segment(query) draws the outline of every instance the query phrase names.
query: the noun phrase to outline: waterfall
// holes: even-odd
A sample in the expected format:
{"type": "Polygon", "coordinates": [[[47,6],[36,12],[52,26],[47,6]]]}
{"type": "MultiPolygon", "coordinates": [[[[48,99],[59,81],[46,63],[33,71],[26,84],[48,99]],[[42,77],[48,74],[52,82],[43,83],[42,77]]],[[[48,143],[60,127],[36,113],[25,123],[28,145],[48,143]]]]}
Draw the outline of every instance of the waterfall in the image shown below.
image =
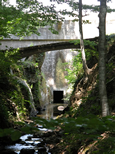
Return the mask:
{"type": "Polygon", "coordinates": [[[69,85],[66,79],[65,80],[66,73],[63,66],[63,63],[68,62],[69,64],[68,63],[68,68],[72,67],[71,66],[73,57],[79,53],[76,51],[71,51],[70,49],[66,49],[67,50],[48,51],[50,52],[45,53],[45,57],[44,62],[42,66],[41,70],[45,77],[47,86],[50,88],[51,93],[51,97],[53,97],[53,91],[56,90],[60,90],[64,91],[64,96],[65,96],[70,92],[68,91],[69,85]]]}
{"type": "MultiPolygon", "coordinates": [[[[64,92],[64,96],[68,95],[69,91],[68,90],[69,86],[68,82],[65,78],[65,77],[67,74],[67,72],[65,71],[63,63],[71,63],[69,64],[68,64],[67,68],[71,68],[69,67],[71,66],[73,57],[79,53],[76,51],[72,51],[69,49],[61,50],[61,49],[59,50],[46,52],[45,54],[45,58],[43,64],[41,68],[42,73],[44,74],[46,82],[46,84],[49,88],[51,93],[50,98],[53,98],[53,91],[58,90],[56,91],[60,90],[64,92]]],[[[60,39],[67,39],[68,41],[72,39],[78,39],[76,34],[76,24],[69,20],[64,20],[66,21],[62,22],[60,27],[60,29],[58,24],[57,27],[56,27],[59,32],[59,35],[51,35],[53,36],[46,35],[47,39],[52,38],[55,40],[53,41],[60,39]]],[[[45,32],[44,36],[46,34],[45,32]]]]}
{"type": "Polygon", "coordinates": [[[16,81],[21,84],[25,87],[27,88],[29,94],[30,104],[31,111],[30,114],[31,117],[35,116],[37,113],[37,109],[36,111],[35,104],[33,98],[33,96],[31,90],[31,89],[26,81],[16,76],[13,77],[18,80],[16,81]]]}

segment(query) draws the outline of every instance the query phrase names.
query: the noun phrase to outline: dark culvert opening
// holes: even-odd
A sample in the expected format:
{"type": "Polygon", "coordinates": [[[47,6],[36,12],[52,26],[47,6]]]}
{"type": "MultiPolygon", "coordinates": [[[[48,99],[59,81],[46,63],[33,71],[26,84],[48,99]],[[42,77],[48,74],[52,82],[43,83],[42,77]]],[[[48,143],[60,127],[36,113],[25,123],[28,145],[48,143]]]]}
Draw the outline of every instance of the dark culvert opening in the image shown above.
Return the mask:
{"type": "Polygon", "coordinates": [[[63,91],[55,91],[57,90],[53,91],[53,103],[64,103],[63,97],[64,95],[63,96],[63,91]]]}

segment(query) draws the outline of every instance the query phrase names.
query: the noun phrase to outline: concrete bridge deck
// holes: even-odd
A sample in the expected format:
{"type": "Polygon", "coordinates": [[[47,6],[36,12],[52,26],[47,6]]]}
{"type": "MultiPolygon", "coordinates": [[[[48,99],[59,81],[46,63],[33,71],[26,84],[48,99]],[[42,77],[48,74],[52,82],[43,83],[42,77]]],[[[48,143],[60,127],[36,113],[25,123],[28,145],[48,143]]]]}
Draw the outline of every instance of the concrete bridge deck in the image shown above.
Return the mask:
{"type": "MultiPolygon", "coordinates": [[[[1,45],[0,46],[0,50],[5,50],[11,48],[9,47],[16,48],[20,48],[20,51],[23,57],[27,55],[28,56],[32,54],[31,51],[33,51],[33,54],[39,52],[43,52],[56,50],[67,49],[72,49],[76,48],[75,45],[69,43],[70,40],[75,40],[79,39],[79,28],[78,23],[74,22],[73,22],[70,20],[66,20],[60,25],[58,25],[58,23],[55,25],[54,26],[56,30],[57,30],[59,34],[58,35],[54,34],[52,34],[50,30],[47,28],[49,28],[48,26],[38,29],[40,36],[33,34],[30,36],[24,37],[21,41],[20,38],[13,35],[12,34],[10,38],[5,38],[2,40],[0,40],[1,45]],[[27,51],[28,49],[28,53],[27,51]]],[[[83,24],[83,27],[84,39],[90,38],[94,38],[99,36],[98,28],[98,22],[96,22],[92,20],[92,23],[90,24],[83,24]]],[[[107,22],[107,33],[114,33],[114,29],[113,29],[115,22],[115,20],[111,21],[113,22],[107,22]]]]}
{"type": "MultiPolygon", "coordinates": [[[[51,43],[51,42],[47,44],[43,44],[34,46],[26,47],[19,48],[20,56],[19,58],[22,58],[30,56],[34,54],[42,53],[44,52],[57,50],[70,49],[78,49],[80,48],[80,44],[75,45],[73,42],[72,43],[70,39],[69,41],[67,40],[65,41],[61,42],[63,41],[58,42],[60,41],[55,42],[57,41],[51,41],[54,43],[51,43]]],[[[96,38],[86,39],[91,41],[95,40],[98,40],[98,37],[94,37],[96,38]]],[[[90,48],[89,46],[85,46],[86,48],[90,48]]],[[[9,49],[9,51],[11,50],[13,49],[9,49]]]]}
{"type": "Polygon", "coordinates": [[[39,36],[35,34],[30,35],[32,36],[27,36],[20,40],[20,38],[16,36],[12,35],[10,35],[10,38],[5,38],[2,40],[0,40],[0,43],[3,45],[0,45],[0,49],[3,49],[1,50],[12,47],[15,48],[19,48],[33,46],[46,44],[64,42],[62,41],[66,42],[66,41],[78,39],[78,35],[76,33],[76,24],[70,20],[68,20],[64,21],[61,25],[58,25],[58,23],[54,25],[55,30],[59,31],[58,32],[58,34],[54,34],[50,31],[48,26],[43,27],[39,29],[38,30],[39,34],[40,32],[40,36],[39,36]]]}
{"type": "MultiPolygon", "coordinates": [[[[60,24],[62,25],[58,25],[58,23],[54,25],[55,30],[59,31],[58,32],[58,34],[52,34],[52,32],[50,31],[48,26],[43,27],[39,29],[38,30],[39,34],[40,32],[40,36],[39,36],[35,34],[30,35],[32,36],[27,36],[20,40],[20,38],[16,36],[12,35],[10,35],[10,38],[5,38],[2,40],[0,40],[0,43],[3,45],[0,45],[0,49],[3,50],[11,48],[9,47],[16,48],[20,48],[32,46],[42,45],[46,44],[50,44],[62,42],[69,42],[70,40],[74,40],[79,39],[79,26],[77,21],[77,23],[70,20],[65,20],[65,21],[60,24]]],[[[93,38],[97,36],[98,36],[98,31],[97,26],[94,22],[93,24],[85,25],[83,25],[84,31],[84,39],[89,38],[93,38]],[[89,31],[88,29],[89,27],[89,31]]]]}

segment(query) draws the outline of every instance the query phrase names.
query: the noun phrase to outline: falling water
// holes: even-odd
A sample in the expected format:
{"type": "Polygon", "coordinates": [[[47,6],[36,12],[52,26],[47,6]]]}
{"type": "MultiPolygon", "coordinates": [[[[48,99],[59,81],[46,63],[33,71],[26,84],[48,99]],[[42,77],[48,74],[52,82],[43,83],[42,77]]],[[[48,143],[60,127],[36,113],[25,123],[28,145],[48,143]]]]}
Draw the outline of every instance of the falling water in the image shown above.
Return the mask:
{"type": "MultiPolygon", "coordinates": [[[[49,87],[51,92],[51,97],[53,97],[53,91],[56,90],[63,90],[64,92],[65,97],[67,93],[67,90],[69,86],[66,79],[65,78],[66,73],[62,66],[60,69],[60,67],[58,67],[63,65],[63,63],[72,61],[73,56],[74,56],[78,54],[78,52],[74,51],[72,53],[70,49],[63,50],[59,49],[61,50],[54,51],[50,51],[46,53],[45,52],[45,57],[44,62],[41,69],[45,76],[46,82],[46,83],[49,87]],[[58,72],[57,74],[57,70],[58,72]]],[[[76,24],[72,22],[69,20],[62,22],[60,29],[57,29],[59,33],[58,35],[47,36],[45,37],[52,38],[55,40],[67,39],[69,40],[73,39],[77,39],[76,28],[76,24]]]]}
{"type": "Polygon", "coordinates": [[[35,104],[33,100],[33,96],[30,88],[26,81],[20,78],[15,76],[14,78],[17,79],[18,83],[22,84],[23,86],[27,88],[29,94],[30,102],[31,111],[30,116],[35,116],[37,113],[37,111],[35,107],[35,104]]]}
{"type": "MultiPolygon", "coordinates": [[[[78,54],[78,52],[74,51],[70,51],[69,49],[67,50],[50,51],[46,53],[45,52],[45,57],[44,62],[42,66],[42,69],[41,69],[44,74],[46,81],[47,86],[49,86],[51,93],[51,98],[53,95],[53,91],[56,90],[60,90],[64,91],[64,95],[68,94],[67,93],[67,91],[69,86],[67,80],[65,78],[66,73],[64,69],[63,68],[63,63],[68,62],[69,62],[71,66],[71,62],[74,56],[78,54]],[[62,69],[61,67],[62,65],[62,69]]],[[[70,67],[69,64],[68,67],[70,67]]]]}

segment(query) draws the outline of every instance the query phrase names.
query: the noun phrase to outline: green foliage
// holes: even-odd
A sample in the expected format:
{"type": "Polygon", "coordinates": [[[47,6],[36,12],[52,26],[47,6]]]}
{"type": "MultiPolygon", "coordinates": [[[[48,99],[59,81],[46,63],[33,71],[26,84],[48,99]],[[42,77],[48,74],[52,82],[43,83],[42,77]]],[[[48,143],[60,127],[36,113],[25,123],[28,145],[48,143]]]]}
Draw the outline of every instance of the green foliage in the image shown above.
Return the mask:
{"type": "MultiPolygon", "coordinates": [[[[3,0],[0,4],[0,36],[1,38],[6,37],[10,37],[11,33],[22,38],[21,39],[25,36],[30,35],[34,33],[38,35],[40,35],[40,33],[38,31],[39,28],[44,26],[49,25],[49,31],[50,29],[52,33],[57,34],[58,34],[54,27],[54,23],[63,19],[58,17],[58,13],[62,14],[63,16],[68,15],[74,17],[73,21],[78,20],[78,14],[76,13],[78,10],[79,3],[72,0],[66,2],[72,9],[72,11],[67,11],[66,9],[62,11],[56,11],[54,3],[49,6],[44,6],[41,2],[34,0],[28,1],[30,0],[20,0],[16,1],[16,6],[10,5],[8,1],[8,0],[4,1],[3,0]]],[[[99,12],[99,6],[87,5],[83,5],[83,9],[86,10],[90,10],[94,12],[99,12]]],[[[65,2],[64,0],[56,0],[58,4],[62,3],[66,3],[65,2]]],[[[109,13],[115,11],[115,9],[110,9],[108,6],[108,9],[107,9],[109,13]]],[[[88,19],[83,22],[85,23],[89,23],[88,19]]]]}
{"type": "MultiPolygon", "coordinates": [[[[72,11],[69,11],[66,9],[59,11],[61,15],[62,13],[63,16],[67,15],[73,17],[74,17],[73,21],[77,21],[78,22],[79,21],[79,17],[78,13],[79,9],[79,1],[73,0],[50,0],[51,2],[54,1],[58,3],[58,4],[62,4],[63,6],[63,2],[64,3],[68,4],[69,7],[71,7],[72,11]]],[[[94,13],[99,13],[100,7],[99,5],[89,5],[83,4],[85,5],[82,5],[83,12],[87,15],[87,11],[96,12],[94,13]]],[[[107,13],[115,12],[115,9],[111,9],[108,5],[107,7],[107,13]]],[[[90,21],[86,20],[83,20],[83,23],[86,24],[90,24],[90,21]]],[[[110,0],[106,1],[109,2],[109,1],[110,0]]]]}
{"type": "Polygon", "coordinates": [[[109,52],[110,47],[114,44],[115,40],[115,34],[110,34],[112,35],[106,35],[106,39],[107,45],[106,44],[107,52],[109,52]]]}
{"type": "Polygon", "coordinates": [[[8,127],[9,126],[8,121],[8,117],[7,106],[6,108],[5,103],[2,97],[0,95],[0,128],[8,127]]]}
{"type": "Polygon", "coordinates": [[[3,125],[3,127],[8,126],[8,114],[7,110],[8,112],[7,102],[9,98],[13,93],[10,88],[12,87],[11,80],[10,71],[10,67],[15,61],[16,63],[16,59],[13,59],[14,54],[15,55],[17,56],[17,51],[15,51],[17,50],[13,51],[7,52],[9,51],[3,52],[1,50],[0,55],[0,67],[1,65],[0,70],[0,101],[1,99],[0,103],[0,107],[1,111],[0,114],[0,118],[2,122],[1,126],[0,124],[1,128],[3,125]]]}
{"type": "Polygon", "coordinates": [[[19,56],[18,51],[16,50],[12,50],[14,51],[6,51],[4,52],[0,51],[0,67],[1,65],[0,70],[0,78],[3,78],[3,75],[5,77],[9,76],[10,68],[11,65],[16,62],[16,57],[19,56]],[[15,54],[15,58],[13,58],[14,56],[15,54]]]}
{"type": "Polygon", "coordinates": [[[6,51],[2,52],[1,50],[0,55],[0,91],[0,119],[2,120],[0,120],[2,124],[0,124],[0,127],[8,127],[10,122],[14,121],[14,117],[21,118],[22,117],[26,115],[25,102],[24,97],[22,93],[21,88],[19,84],[14,77],[14,74],[12,74],[12,70],[15,75],[20,76],[22,77],[22,73],[19,66],[16,64],[17,60],[19,57],[18,50],[9,50],[11,51],[6,51]],[[18,112],[19,117],[17,115],[18,112]]]}
{"type": "Polygon", "coordinates": [[[18,140],[21,136],[21,134],[19,130],[16,130],[12,128],[8,128],[4,129],[0,129],[0,137],[5,137],[3,136],[11,137],[12,141],[14,141],[18,140]]]}
{"type": "MultiPolygon", "coordinates": [[[[70,82],[68,83],[73,83],[71,84],[75,83],[76,80],[80,78],[83,74],[83,68],[82,59],[81,50],[78,50],[79,54],[73,58],[72,63],[71,69],[69,68],[64,69],[67,71],[68,75],[64,77],[70,82]]],[[[96,57],[98,60],[98,53],[96,47],[97,47],[97,43],[93,41],[85,40],[84,39],[84,44],[87,48],[85,49],[86,53],[86,57],[87,61],[93,57],[96,57]]],[[[76,40],[74,41],[70,41],[72,42],[76,45],[79,45],[80,44],[80,40],[76,40]]],[[[65,63],[65,66],[68,66],[68,63],[65,63]]]]}
{"type": "Polygon", "coordinates": [[[21,60],[18,64],[18,65],[22,65],[24,68],[29,67],[36,67],[34,68],[38,67],[38,63],[28,60],[26,60],[22,62],[21,60]]]}
{"type": "Polygon", "coordinates": [[[75,151],[77,152],[80,146],[84,146],[86,144],[87,147],[87,142],[93,144],[91,143],[97,140],[98,141],[97,143],[98,149],[96,148],[97,149],[94,148],[92,153],[109,153],[114,151],[114,146],[115,136],[114,138],[115,132],[115,127],[114,122],[115,118],[114,116],[110,116],[102,118],[99,118],[93,115],[89,115],[91,116],[82,117],[79,117],[75,119],[73,118],[65,118],[65,117],[53,120],[53,119],[48,120],[39,118],[38,117],[34,118],[33,117],[34,123],[29,124],[19,123],[17,124],[21,125],[21,126],[20,130],[16,130],[11,128],[7,129],[0,129],[0,137],[9,136],[13,141],[18,139],[21,135],[23,133],[34,133],[39,131],[37,127],[36,126],[35,128],[36,124],[42,125],[45,128],[54,130],[55,128],[60,127],[63,131],[63,142],[62,146],[64,146],[68,145],[68,151],[72,153],[75,153],[75,151]],[[103,139],[103,135],[104,133],[108,133],[110,137],[108,138],[103,139]],[[74,152],[71,151],[75,150],[74,151],[74,152]]]}
{"type": "MultiPolygon", "coordinates": [[[[75,83],[76,79],[80,77],[79,76],[83,74],[83,71],[82,66],[83,68],[82,64],[81,53],[78,54],[78,55],[73,58],[72,63],[71,70],[70,68],[66,68],[65,71],[67,71],[68,75],[64,77],[68,80],[68,83],[73,83],[71,84],[75,83]]],[[[65,63],[65,65],[68,65],[68,63],[65,63]]]]}
{"type": "Polygon", "coordinates": [[[30,0],[23,1],[25,0],[20,0],[16,1],[16,7],[8,3],[8,0],[5,1],[7,2],[2,1],[0,4],[0,37],[10,37],[11,34],[13,34],[20,37],[30,35],[34,33],[38,35],[40,35],[39,31],[38,33],[38,28],[48,25],[51,27],[49,28],[52,32],[57,34],[57,32],[54,28],[53,25],[58,19],[56,11],[54,5],[48,6],[42,6],[44,5],[40,2],[34,0],[28,1],[30,0]]]}
{"type": "Polygon", "coordinates": [[[110,116],[102,118],[99,118],[93,115],[88,115],[90,116],[83,117],[71,118],[65,118],[65,117],[53,120],[54,119],[49,120],[38,118],[34,118],[34,122],[35,122],[41,125],[46,128],[51,129],[57,127],[55,126],[60,126],[64,131],[65,134],[70,134],[72,133],[78,135],[78,137],[81,136],[85,138],[89,138],[90,136],[92,139],[92,135],[97,138],[98,137],[99,137],[102,132],[109,131],[112,133],[115,133],[115,127],[114,122],[115,118],[114,116],[110,116]]]}
{"type": "MultiPolygon", "coordinates": [[[[41,59],[39,58],[38,62],[36,59],[36,58],[33,60],[26,60],[23,62],[16,59],[20,58],[16,56],[18,56],[18,50],[13,50],[9,49],[11,50],[9,51],[0,52],[0,66],[1,64],[0,73],[0,96],[2,101],[0,103],[1,108],[0,119],[3,119],[4,124],[0,125],[2,128],[2,126],[6,127],[7,126],[6,123],[9,122],[11,123],[16,120],[23,120],[25,116],[29,113],[30,109],[29,106],[30,96],[28,90],[28,88],[23,84],[26,83],[32,90],[33,86],[35,87],[35,85],[32,84],[32,85],[28,85],[28,79],[29,81],[31,79],[31,75],[35,80],[35,81],[39,80],[40,83],[41,77],[41,75],[39,70],[40,68],[39,64],[38,64],[41,59]],[[1,117],[5,117],[5,119],[3,118],[1,117]],[[36,60],[35,61],[35,62],[32,61],[36,60]],[[4,105],[1,104],[3,103],[4,105]],[[33,76],[34,74],[34,78],[33,76]]],[[[38,98],[39,90],[39,86],[37,83],[35,90],[31,92],[33,92],[33,95],[35,99],[34,101],[39,102],[38,98]]],[[[40,54],[41,57],[43,57],[43,54],[40,54]]],[[[44,91],[44,87],[42,85],[42,87],[44,91]]]]}
{"type": "Polygon", "coordinates": [[[115,132],[115,127],[114,122],[115,118],[114,116],[110,116],[102,118],[99,118],[93,115],[88,115],[90,116],[82,117],[77,117],[76,119],[72,118],[61,118],[53,120],[54,119],[52,119],[48,121],[44,119],[36,118],[34,118],[34,121],[39,124],[40,124],[44,127],[49,129],[53,129],[53,130],[58,126],[59,128],[60,126],[63,131],[63,144],[64,146],[68,145],[69,149],[68,148],[69,152],[73,149],[76,149],[76,153],[80,146],[84,146],[86,144],[87,146],[87,142],[90,143],[91,143],[96,140],[98,141],[99,139],[99,144],[97,143],[99,145],[99,149],[97,149],[92,152],[108,153],[114,151],[114,144],[115,136],[114,138],[115,132]],[[103,137],[102,133],[107,133],[105,132],[109,133],[110,137],[105,139],[106,140],[101,140],[103,137]]]}
{"type": "Polygon", "coordinates": [[[56,77],[55,81],[57,86],[57,88],[63,88],[66,84],[65,79],[65,75],[64,68],[61,58],[58,58],[56,66],[56,70],[55,71],[56,77]]]}
{"type": "Polygon", "coordinates": [[[20,129],[9,128],[1,129],[0,130],[0,137],[10,137],[11,140],[14,141],[18,140],[22,135],[23,133],[27,134],[37,132],[39,131],[38,128],[36,128],[34,123],[28,124],[21,122],[15,122],[15,126],[16,125],[20,126],[20,129]]]}
{"type": "Polygon", "coordinates": [[[103,154],[109,154],[107,153],[111,154],[115,154],[115,137],[113,136],[114,137],[109,137],[104,139],[104,140],[99,141],[96,146],[98,148],[94,148],[94,150],[90,153],[93,154],[100,154],[98,153],[103,154]]]}

